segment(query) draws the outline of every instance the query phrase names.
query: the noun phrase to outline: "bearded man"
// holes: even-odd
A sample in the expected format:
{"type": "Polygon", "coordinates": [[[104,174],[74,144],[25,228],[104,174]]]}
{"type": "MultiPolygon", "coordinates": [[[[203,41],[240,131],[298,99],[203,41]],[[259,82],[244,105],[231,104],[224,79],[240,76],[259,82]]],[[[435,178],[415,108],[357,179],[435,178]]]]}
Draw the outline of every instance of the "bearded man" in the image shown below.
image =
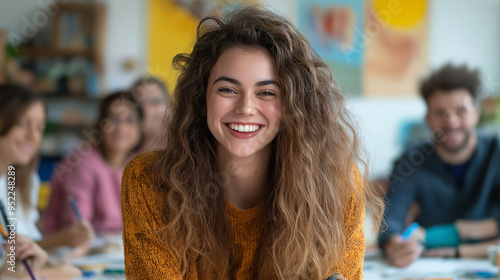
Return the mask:
{"type": "Polygon", "coordinates": [[[476,132],[475,127],[479,120],[481,110],[478,98],[479,89],[481,84],[479,72],[464,66],[458,67],[448,64],[430,75],[420,86],[420,92],[427,105],[425,120],[434,135],[432,141],[416,143],[396,161],[389,182],[389,189],[387,193],[387,210],[385,216],[387,226],[379,236],[379,243],[389,261],[396,267],[406,267],[422,256],[476,258],[487,257],[489,245],[497,245],[499,241],[500,209],[500,140],[496,137],[483,135],[476,132]],[[418,222],[420,229],[410,237],[403,233],[411,222],[418,222]]]}

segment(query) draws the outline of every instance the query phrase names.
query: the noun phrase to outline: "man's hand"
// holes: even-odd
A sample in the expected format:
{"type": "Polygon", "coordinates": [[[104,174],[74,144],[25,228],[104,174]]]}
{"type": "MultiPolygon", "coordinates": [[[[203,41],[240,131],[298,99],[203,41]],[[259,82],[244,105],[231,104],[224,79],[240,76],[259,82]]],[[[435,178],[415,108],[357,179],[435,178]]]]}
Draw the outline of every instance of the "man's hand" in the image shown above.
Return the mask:
{"type": "Polygon", "coordinates": [[[408,266],[418,259],[423,251],[423,245],[419,244],[416,238],[411,238],[405,241],[402,240],[400,235],[397,235],[390,238],[384,245],[384,250],[391,264],[395,266],[400,268],[408,266]]]}

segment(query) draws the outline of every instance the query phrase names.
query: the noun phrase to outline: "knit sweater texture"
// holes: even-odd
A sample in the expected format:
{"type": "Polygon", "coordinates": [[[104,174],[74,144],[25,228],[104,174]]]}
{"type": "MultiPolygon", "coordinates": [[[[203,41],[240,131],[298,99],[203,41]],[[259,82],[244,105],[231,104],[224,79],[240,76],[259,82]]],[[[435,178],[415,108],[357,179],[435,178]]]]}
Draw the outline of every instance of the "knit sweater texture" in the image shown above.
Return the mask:
{"type": "MultiPolygon", "coordinates": [[[[125,252],[125,270],[127,279],[137,280],[158,279],[183,279],[178,267],[178,263],[173,254],[164,241],[155,234],[166,225],[165,211],[166,200],[162,192],[153,186],[149,175],[146,170],[155,160],[156,153],[141,154],[130,162],[125,169],[123,176],[122,189],[122,206],[124,231],[123,236],[125,252]]],[[[263,202],[250,209],[242,210],[226,202],[225,216],[228,219],[235,248],[234,258],[231,263],[237,263],[237,268],[228,279],[241,280],[253,280],[257,267],[259,244],[262,237],[262,227],[265,215],[265,203],[263,202]]],[[[364,199],[360,201],[354,194],[346,204],[343,227],[346,238],[345,249],[340,259],[333,264],[325,278],[335,272],[339,272],[346,278],[350,280],[361,280],[364,254],[364,242],[363,227],[365,206],[364,199]]],[[[199,279],[203,272],[191,269],[185,279],[199,279]]],[[[361,176],[358,171],[354,173],[357,189],[363,191],[363,185],[361,176]]]]}

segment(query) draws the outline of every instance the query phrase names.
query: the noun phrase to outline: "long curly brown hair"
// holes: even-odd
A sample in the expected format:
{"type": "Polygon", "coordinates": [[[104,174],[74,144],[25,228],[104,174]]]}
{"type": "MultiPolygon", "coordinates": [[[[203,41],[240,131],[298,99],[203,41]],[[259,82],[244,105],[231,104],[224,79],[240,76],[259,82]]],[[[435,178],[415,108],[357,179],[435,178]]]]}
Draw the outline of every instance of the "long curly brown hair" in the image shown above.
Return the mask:
{"type": "Polygon", "coordinates": [[[259,270],[255,276],[261,279],[320,279],[326,275],[328,269],[344,250],[345,238],[343,230],[345,208],[349,197],[356,196],[367,203],[379,226],[384,206],[382,201],[366,183],[363,192],[356,188],[353,175],[356,165],[366,165],[361,158],[360,142],[341,93],[333,81],[331,72],[288,19],[260,7],[247,7],[229,14],[223,20],[211,17],[203,19],[198,27],[197,40],[190,54],[178,54],[173,62],[181,71],[171,101],[172,109],[165,118],[166,124],[165,137],[168,147],[159,153],[158,160],[152,165],[153,182],[164,190],[167,203],[168,223],[162,234],[175,254],[184,277],[192,268],[202,272],[205,279],[224,279],[231,273],[233,248],[228,221],[225,216],[225,200],[216,160],[216,141],[209,130],[205,116],[207,83],[211,69],[225,50],[237,45],[261,46],[273,57],[278,85],[282,93],[282,116],[280,130],[272,145],[272,170],[271,191],[266,204],[266,224],[263,230],[264,241],[259,262],[259,270]]]}

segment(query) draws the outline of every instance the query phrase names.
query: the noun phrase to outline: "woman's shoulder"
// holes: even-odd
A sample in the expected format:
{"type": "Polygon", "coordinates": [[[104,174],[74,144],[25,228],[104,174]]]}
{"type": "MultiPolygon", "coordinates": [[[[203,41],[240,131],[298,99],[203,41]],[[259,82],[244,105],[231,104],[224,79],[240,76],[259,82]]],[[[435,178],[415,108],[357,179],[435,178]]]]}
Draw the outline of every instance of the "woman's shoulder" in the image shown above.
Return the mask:
{"type": "Polygon", "coordinates": [[[127,174],[133,175],[146,174],[147,172],[152,166],[155,161],[158,157],[158,152],[145,152],[147,153],[142,153],[136,156],[129,161],[126,166],[124,172],[124,177],[126,173],[127,174]]]}
{"type": "Polygon", "coordinates": [[[122,178],[122,188],[132,188],[131,192],[132,191],[139,192],[150,192],[154,191],[152,180],[152,172],[151,170],[154,163],[157,159],[159,155],[159,152],[147,152],[138,155],[128,162],[124,170],[122,178]]]}
{"type": "MultiPolygon", "coordinates": [[[[147,152],[136,156],[128,163],[123,174],[121,195],[122,211],[125,219],[132,219],[141,223],[146,222],[139,216],[144,215],[155,218],[147,222],[151,228],[156,229],[164,225],[163,217],[165,206],[164,194],[162,190],[154,185],[152,181],[150,168],[158,156],[158,152],[147,152]]],[[[136,227],[132,224],[129,224],[128,227],[136,227]]]]}

